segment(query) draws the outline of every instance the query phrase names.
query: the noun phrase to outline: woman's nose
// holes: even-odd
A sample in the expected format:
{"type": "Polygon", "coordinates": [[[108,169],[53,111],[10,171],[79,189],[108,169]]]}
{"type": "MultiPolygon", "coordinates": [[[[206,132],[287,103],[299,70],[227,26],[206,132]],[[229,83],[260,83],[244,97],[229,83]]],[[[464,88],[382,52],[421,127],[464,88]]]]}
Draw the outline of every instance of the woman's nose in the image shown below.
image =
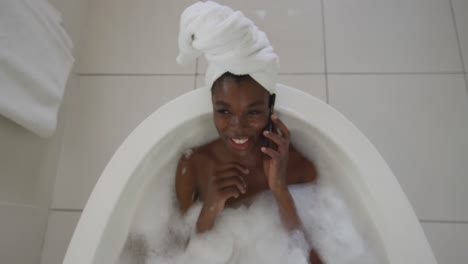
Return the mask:
{"type": "Polygon", "coordinates": [[[241,116],[233,116],[231,119],[230,125],[234,128],[239,127],[244,127],[246,123],[244,118],[241,116]]]}

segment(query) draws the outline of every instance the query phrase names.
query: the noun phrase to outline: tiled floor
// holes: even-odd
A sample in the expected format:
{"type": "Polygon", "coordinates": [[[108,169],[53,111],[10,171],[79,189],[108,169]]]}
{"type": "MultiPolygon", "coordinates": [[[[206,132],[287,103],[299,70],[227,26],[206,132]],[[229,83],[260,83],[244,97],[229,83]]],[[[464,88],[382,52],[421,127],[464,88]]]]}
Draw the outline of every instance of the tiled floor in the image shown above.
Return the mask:
{"type": "Polygon", "coordinates": [[[354,1],[334,0],[326,0],[324,7],[326,38],[327,62],[329,72],[458,72],[462,70],[461,61],[458,50],[458,45],[450,9],[450,1],[430,0],[358,0],[354,1]]]}
{"type": "Polygon", "coordinates": [[[0,263],[37,263],[41,255],[41,243],[44,236],[45,230],[43,226],[47,219],[46,213],[43,209],[34,206],[22,205],[0,202],[0,235],[2,239],[0,246],[0,263]]]}
{"type": "Polygon", "coordinates": [[[44,245],[41,263],[45,264],[48,263],[61,263],[65,255],[68,245],[70,239],[81,214],[80,212],[74,211],[52,211],[49,216],[48,226],[47,229],[47,233],[44,239],[44,245]]]}
{"type": "Polygon", "coordinates": [[[330,104],[342,112],[368,136],[389,164],[421,219],[468,221],[468,211],[466,207],[468,177],[465,177],[468,170],[468,95],[462,75],[351,75],[329,76],[329,88],[330,104]]]}
{"type": "MultiPolygon", "coordinates": [[[[343,113],[367,135],[388,162],[422,222],[440,264],[462,264],[468,261],[468,208],[465,204],[468,200],[468,91],[466,67],[468,63],[468,0],[291,0],[274,6],[265,0],[244,1],[224,0],[235,8],[239,8],[267,32],[281,59],[282,64],[280,81],[302,89],[329,103],[343,113]]],[[[193,1],[157,1],[93,0],[90,5],[82,57],[78,58],[79,88],[72,91],[71,100],[67,103],[63,149],[54,194],[52,216],[50,220],[44,254],[47,264],[59,263],[77,217],[106,163],[125,136],[150,113],[169,100],[189,90],[203,85],[204,61],[183,68],[176,64],[178,18],[183,8],[193,1]],[[50,242],[60,233],[60,243],[50,242]]]]}

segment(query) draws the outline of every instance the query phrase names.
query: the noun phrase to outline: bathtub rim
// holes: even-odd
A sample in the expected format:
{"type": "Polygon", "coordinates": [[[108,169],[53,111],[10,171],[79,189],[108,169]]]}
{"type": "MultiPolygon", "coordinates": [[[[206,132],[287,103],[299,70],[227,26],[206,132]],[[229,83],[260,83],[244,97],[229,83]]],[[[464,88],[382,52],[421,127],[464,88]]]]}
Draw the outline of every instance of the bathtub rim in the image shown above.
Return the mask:
{"type": "MultiPolygon", "coordinates": [[[[371,216],[383,240],[383,245],[390,263],[437,263],[420,224],[407,198],[397,180],[380,154],[367,138],[346,117],[330,106],[316,98],[297,89],[279,84],[277,88],[277,107],[291,110],[300,114],[305,122],[319,124],[317,127],[336,141],[353,160],[360,170],[367,171],[362,176],[373,200],[368,203],[365,207],[386,208],[371,216]],[[367,166],[363,166],[364,162],[357,161],[367,160],[367,166]],[[314,113],[309,115],[303,113],[314,113]]],[[[122,202],[122,193],[135,186],[131,184],[132,176],[153,148],[167,134],[182,124],[212,111],[209,89],[197,89],[174,99],[155,111],[137,126],[122,143],[112,157],[97,182],[83,211],[68,248],[63,263],[67,264],[98,263],[109,263],[110,254],[112,246],[100,242],[111,237],[123,236],[117,232],[111,232],[113,227],[109,223],[117,225],[130,225],[130,219],[123,217],[119,223],[109,221],[118,215],[123,215],[122,210],[126,211],[124,204],[134,204],[133,198],[126,197],[126,201],[122,202]]]]}

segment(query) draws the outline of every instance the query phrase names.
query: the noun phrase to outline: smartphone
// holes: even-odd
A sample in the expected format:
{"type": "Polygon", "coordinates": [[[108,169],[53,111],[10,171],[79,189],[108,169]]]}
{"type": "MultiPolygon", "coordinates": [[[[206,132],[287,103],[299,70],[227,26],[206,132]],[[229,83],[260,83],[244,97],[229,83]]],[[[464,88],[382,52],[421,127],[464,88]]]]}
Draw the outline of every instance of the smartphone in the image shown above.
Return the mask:
{"type": "MultiPolygon", "coordinates": [[[[269,102],[269,114],[268,121],[267,125],[265,129],[266,130],[270,132],[274,132],[273,129],[273,123],[271,119],[271,116],[274,112],[274,108],[276,96],[274,93],[270,95],[269,102]]],[[[271,148],[273,147],[273,143],[272,141],[265,137],[264,147],[271,148]]]]}

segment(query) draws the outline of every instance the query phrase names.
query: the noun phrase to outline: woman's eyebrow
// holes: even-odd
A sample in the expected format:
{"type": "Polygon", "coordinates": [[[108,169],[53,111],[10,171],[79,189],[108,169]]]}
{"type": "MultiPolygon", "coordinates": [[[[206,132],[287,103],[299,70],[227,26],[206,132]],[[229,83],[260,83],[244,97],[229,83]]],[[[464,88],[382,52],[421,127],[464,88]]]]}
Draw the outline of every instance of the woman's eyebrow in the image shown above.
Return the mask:
{"type": "Polygon", "coordinates": [[[256,101],[248,105],[248,107],[259,106],[259,105],[263,105],[265,104],[264,100],[259,100],[257,101],[256,101]]]}
{"type": "Polygon", "coordinates": [[[223,101],[219,100],[214,103],[217,105],[223,106],[230,107],[230,104],[227,103],[223,101]]]}

